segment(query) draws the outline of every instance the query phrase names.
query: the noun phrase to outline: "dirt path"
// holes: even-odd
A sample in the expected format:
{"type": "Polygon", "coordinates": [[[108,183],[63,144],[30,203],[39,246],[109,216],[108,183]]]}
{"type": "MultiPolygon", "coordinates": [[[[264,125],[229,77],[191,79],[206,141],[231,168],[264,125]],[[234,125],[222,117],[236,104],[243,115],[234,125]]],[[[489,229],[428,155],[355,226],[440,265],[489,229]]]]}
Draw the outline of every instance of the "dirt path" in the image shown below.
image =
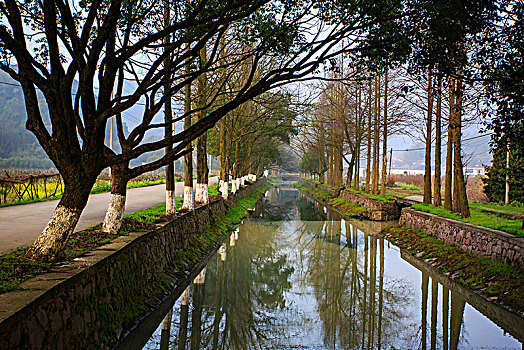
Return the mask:
{"type": "MultiPolygon", "coordinates": [[[[49,219],[59,200],[53,200],[54,201],[41,202],[29,204],[0,208],[0,253],[9,251],[16,248],[30,245],[41,232],[49,219]]],[[[150,207],[165,201],[165,184],[132,189],[127,192],[126,214],[150,207]]],[[[81,216],[76,229],[81,230],[94,225],[102,221],[109,202],[110,192],[91,195],[87,205],[81,216]]],[[[183,182],[176,182],[176,197],[183,195],[183,182]]],[[[211,177],[209,181],[210,185],[218,182],[218,177],[211,177]]]]}

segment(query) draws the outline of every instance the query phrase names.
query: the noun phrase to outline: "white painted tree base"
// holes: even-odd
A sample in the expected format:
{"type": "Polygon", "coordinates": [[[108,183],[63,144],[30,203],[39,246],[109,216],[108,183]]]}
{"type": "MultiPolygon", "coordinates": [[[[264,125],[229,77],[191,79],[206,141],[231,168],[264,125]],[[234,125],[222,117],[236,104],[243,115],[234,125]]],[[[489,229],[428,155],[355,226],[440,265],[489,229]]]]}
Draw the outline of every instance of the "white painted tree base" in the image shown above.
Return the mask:
{"type": "Polygon", "coordinates": [[[184,199],[182,209],[186,209],[193,210],[194,208],[193,189],[193,188],[189,186],[185,186],[184,189],[184,199]]]}
{"type": "Polygon", "coordinates": [[[221,261],[223,262],[225,261],[227,256],[227,252],[225,243],[223,243],[220,247],[218,251],[218,252],[220,256],[221,261]]]}
{"type": "Polygon", "coordinates": [[[189,306],[190,294],[190,286],[188,286],[184,291],[181,296],[181,305],[187,306],[188,304],[189,306]]]}
{"type": "Polygon", "coordinates": [[[110,194],[110,200],[108,208],[106,212],[104,220],[102,226],[102,232],[108,233],[113,235],[118,233],[121,226],[125,208],[126,196],[114,193],[110,194]]]}
{"type": "Polygon", "coordinates": [[[47,261],[53,261],[59,258],[62,251],[62,247],[67,242],[67,238],[74,230],[80,217],[82,210],[64,207],[59,205],[56,208],[47,224],[42,232],[37,238],[27,253],[32,257],[36,259],[41,259],[47,261]]]}
{"type": "Polygon", "coordinates": [[[230,236],[230,245],[231,247],[235,246],[235,235],[233,232],[230,236]]]}
{"type": "Polygon", "coordinates": [[[228,198],[228,192],[229,188],[228,182],[227,182],[220,180],[222,181],[220,186],[219,188],[223,198],[226,199],[228,198]]]}
{"type": "Polygon", "coordinates": [[[166,191],[166,214],[171,215],[176,213],[175,191],[169,190],[171,191],[166,191]]]}
{"type": "Polygon", "coordinates": [[[237,182],[236,180],[232,180],[232,193],[236,193],[237,191],[237,182]]]}
{"type": "Polygon", "coordinates": [[[205,204],[209,202],[208,188],[208,184],[198,183],[196,185],[195,198],[196,202],[205,204]]]}
{"type": "Polygon", "coordinates": [[[201,271],[198,276],[194,278],[193,283],[196,284],[204,284],[205,280],[206,271],[206,267],[204,267],[201,271]]]}

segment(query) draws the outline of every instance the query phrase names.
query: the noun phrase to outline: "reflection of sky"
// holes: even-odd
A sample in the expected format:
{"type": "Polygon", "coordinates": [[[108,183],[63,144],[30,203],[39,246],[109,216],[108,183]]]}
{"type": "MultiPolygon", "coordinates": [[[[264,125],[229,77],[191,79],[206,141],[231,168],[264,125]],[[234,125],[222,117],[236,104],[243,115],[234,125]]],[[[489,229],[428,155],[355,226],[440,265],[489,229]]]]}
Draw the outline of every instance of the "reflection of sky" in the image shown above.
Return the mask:
{"type": "MultiPolygon", "coordinates": [[[[293,268],[293,272],[286,277],[290,287],[283,287],[281,291],[284,302],[280,306],[265,304],[256,298],[256,292],[267,289],[268,284],[279,278],[269,281],[260,280],[259,276],[243,285],[250,289],[249,294],[249,304],[237,304],[247,309],[229,309],[220,321],[220,338],[222,339],[228,320],[249,319],[256,324],[236,325],[235,329],[257,333],[257,341],[250,341],[239,347],[237,342],[235,348],[300,349],[332,349],[353,348],[344,332],[351,320],[347,316],[351,311],[347,300],[336,301],[329,297],[339,292],[340,298],[346,297],[352,276],[351,269],[347,270],[338,285],[329,277],[342,275],[344,264],[349,261],[352,251],[347,245],[356,227],[351,225],[350,232],[346,232],[346,222],[330,226],[323,221],[298,221],[298,210],[285,209],[287,213],[294,213],[295,220],[276,221],[269,224],[264,218],[247,220],[240,228],[239,239],[234,247],[229,247],[225,267],[230,261],[232,248],[236,259],[236,267],[241,264],[240,270],[227,272],[232,274],[245,273],[256,262],[273,263],[277,257],[286,257],[284,268],[293,268]],[[324,237],[329,230],[339,230],[335,240],[324,237]],[[272,256],[266,257],[256,251],[271,252],[272,256]],[[327,339],[326,334],[335,334],[335,339],[327,339]],[[330,313],[337,305],[341,308],[334,314],[330,313]],[[334,267],[329,263],[330,257],[336,260],[334,267]],[[253,313],[253,317],[242,317],[249,312],[253,313]],[[331,324],[326,320],[337,320],[331,324]]],[[[422,273],[400,257],[400,249],[384,240],[384,278],[383,287],[384,303],[382,311],[382,348],[417,349],[421,346],[422,273]]],[[[471,306],[466,304],[458,349],[522,349],[516,340],[471,306]]],[[[206,274],[205,297],[202,315],[202,348],[212,348],[213,329],[217,291],[217,258],[211,258],[206,274]]],[[[364,273],[364,246],[366,225],[373,223],[358,222],[357,269],[362,277],[364,273]]],[[[436,335],[438,348],[442,348],[442,285],[438,285],[436,335]]],[[[180,324],[180,300],[174,305],[171,345],[177,344],[180,324]]],[[[430,276],[428,283],[427,316],[427,347],[430,348],[432,280],[430,276]]],[[[151,349],[160,347],[161,323],[144,348],[151,349]]],[[[378,292],[380,257],[378,243],[376,249],[377,275],[376,308],[378,309],[378,292]]],[[[188,340],[191,332],[192,305],[188,319],[188,340]]],[[[226,349],[233,348],[228,340],[229,334],[224,344],[226,349]]],[[[368,261],[367,277],[369,281],[370,267],[368,261]]],[[[351,319],[358,323],[361,318],[355,317],[351,319]]],[[[224,302],[231,300],[222,294],[224,302]]],[[[376,311],[375,324],[379,321],[376,311]]],[[[451,312],[451,292],[449,308],[451,312]]],[[[369,296],[369,283],[366,290],[369,296]]]]}

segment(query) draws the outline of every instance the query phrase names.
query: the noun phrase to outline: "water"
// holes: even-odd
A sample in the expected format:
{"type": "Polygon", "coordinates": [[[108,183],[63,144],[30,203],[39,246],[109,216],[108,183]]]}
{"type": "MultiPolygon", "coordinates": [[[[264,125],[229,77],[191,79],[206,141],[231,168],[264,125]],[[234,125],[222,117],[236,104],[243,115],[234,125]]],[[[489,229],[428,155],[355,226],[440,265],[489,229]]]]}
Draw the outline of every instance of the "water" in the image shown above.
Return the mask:
{"type": "MultiPolygon", "coordinates": [[[[344,220],[291,188],[279,187],[270,190],[253,215],[230,236],[160,322],[153,334],[142,334],[144,341],[150,336],[143,349],[431,349],[523,349],[522,345],[515,337],[523,339],[523,319],[482,300],[459,287],[451,286],[447,280],[431,271],[422,271],[424,265],[416,259],[404,257],[398,247],[374,235],[384,227],[383,223],[344,220]],[[475,309],[469,302],[477,304],[475,309]]],[[[144,342],[136,341],[133,346],[140,348],[144,342]]]]}

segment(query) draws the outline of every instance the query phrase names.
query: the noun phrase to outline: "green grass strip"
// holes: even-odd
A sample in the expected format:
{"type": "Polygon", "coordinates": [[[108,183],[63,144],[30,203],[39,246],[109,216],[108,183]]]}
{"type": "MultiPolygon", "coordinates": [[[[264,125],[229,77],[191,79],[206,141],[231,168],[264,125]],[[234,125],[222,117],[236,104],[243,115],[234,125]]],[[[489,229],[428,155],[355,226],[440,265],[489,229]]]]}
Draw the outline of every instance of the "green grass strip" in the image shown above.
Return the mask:
{"type": "Polygon", "coordinates": [[[520,237],[524,237],[524,230],[521,229],[522,225],[522,221],[499,217],[495,214],[486,213],[472,208],[470,211],[471,217],[467,218],[462,218],[459,214],[451,212],[445,209],[427,204],[420,203],[412,206],[413,209],[429,213],[443,217],[488,228],[499,230],[520,237]]]}

